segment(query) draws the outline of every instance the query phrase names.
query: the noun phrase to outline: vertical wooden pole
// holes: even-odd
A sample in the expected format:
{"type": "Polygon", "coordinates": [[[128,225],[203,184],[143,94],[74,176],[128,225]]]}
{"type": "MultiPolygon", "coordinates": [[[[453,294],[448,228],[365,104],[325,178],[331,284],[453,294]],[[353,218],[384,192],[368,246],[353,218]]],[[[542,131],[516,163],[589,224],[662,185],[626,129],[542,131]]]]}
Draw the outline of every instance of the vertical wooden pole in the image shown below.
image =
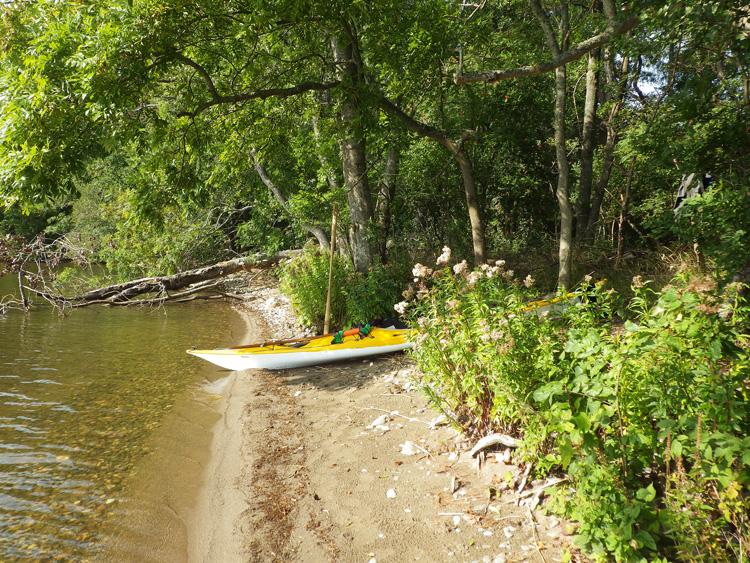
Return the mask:
{"type": "Polygon", "coordinates": [[[19,270],[18,275],[18,281],[19,289],[22,300],[23,307],[25,311],[28,311],[30,308],[24,289],[23,280],[24,282],[23,270],[19,270]]]}
{"type": "Polygon", "coordinates": [[[336,236],[337,222],[338,208],[336,203],[334,203],[332,223],[331,231],[330,250],[329,275],[327,295],[324,322],[324,327],[323,334],[329,334],[330,330],[330,319],[331,297],[333,273],[334,257],[336,236]]]}

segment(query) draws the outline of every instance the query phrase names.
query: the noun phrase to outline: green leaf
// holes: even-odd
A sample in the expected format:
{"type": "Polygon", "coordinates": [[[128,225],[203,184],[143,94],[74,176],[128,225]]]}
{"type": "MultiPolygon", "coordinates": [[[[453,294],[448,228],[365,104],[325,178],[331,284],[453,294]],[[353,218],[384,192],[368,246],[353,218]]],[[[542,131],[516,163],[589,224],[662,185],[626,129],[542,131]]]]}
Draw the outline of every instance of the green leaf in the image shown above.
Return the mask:
{"type": "Polygon", "coordinates": [[[671,456],[674,460],[682,457],[682,444],[678,439],[674,439],[671,444],[671,456]]]}
{"type": "Polygon", "coordinates": [[[636,498],[645,502],[649,502],[653,501],[656,495],[656,492],[653,484],[649,484],[648,487],[639,489],[636,494],[636,498]]]}
{"type": "Polygon", "coordinates": [[[569,440],[561,440],[561,441],[558,447],[560,454],[562,462],[563,469],[567,470],[571,460],[575,454],[575,450],[573,446],[569,440]]]}
{"type": "Polygon", "coordinates": [[[584,432],[589,431],[591,427],[591,423],[589,419],[585,413],[582,412],[573,417],[573,419],[578,428],[584,432]]]}
{"type": "Polygon", "coordinates": [[[640,546],[644,546],[654,551],[658,550],[657,549],[656,543],[651,533],[641,530],[636,533],[634,538],[640,546]]]}
{"type": "Polygon", "coordinates": [[[627,320],[624,326],[625,330],[632,332],[639,332],[641,329],[640,325],[638,325],[629,320],[627,320]]]}
{"type": "Polygon", "coordinates": [[[708,343],[707,348],[710,356],[713,360],[717,360],[721,359],[722,353],[722,349],[721,342],[719,339],[715,339],[708,343]]]}

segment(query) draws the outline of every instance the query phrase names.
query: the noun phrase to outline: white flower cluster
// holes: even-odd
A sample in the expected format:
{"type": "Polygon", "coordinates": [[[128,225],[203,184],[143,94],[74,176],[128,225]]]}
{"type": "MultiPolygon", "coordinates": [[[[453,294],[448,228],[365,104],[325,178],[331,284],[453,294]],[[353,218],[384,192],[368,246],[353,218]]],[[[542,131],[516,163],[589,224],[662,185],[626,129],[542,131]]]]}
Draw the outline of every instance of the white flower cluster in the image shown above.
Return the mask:
{"type": "Polygon", "coordinates": [[[485,342],[489,341],[491,338],[491,330],[486,319],[481,319],[479,326],[481,333],[480,339],[485,342]]]}
{"type": "Polygon", "coordinates": [[[506,336],[506,335],[505,331],[501,328],[496,328],[496,329],[492,331],[491,335],[490,335],[492,340],[497,341],[502,341],[506,336]]]}
{"type": "Polygon", "coordinates": [[[451,257],[451,249],[445,245],[442,250],[442,254],[437,258],[436,263],[439,266],[443,266],[447,265],[450,261],[451,257]]]}
{"type": "Polygon", "coordinates": [[[524,282],[523,282],[526,288],[531,288],[535,281],[535,280],[530,274],[525,278],[524,282]]]}
{"type": "Polygon", "coordinates": [[[402,301],[394,305],[394,309],[399,315],[403,315],[408,305],[408,302],[404,301],[402,301]]]}
{"type": "MultiPolygon", "coordinates": [[[[506,263],[505,260],[499,260],[480,265],[475,271],[470,271],[466,260],[454,265],[453,270],[454,274],[463,276],[466,280],[469,288],[473,287],[483,276],[489,279],[497,276],[501,276],[505,279],[511,281],[514,276],[514,271],[504,269],[506,263]]],[[[451,249],[446,248],[444,250],[444,254],[451,249]]],[[[531,283],[534,283],[532,278],[531,283]]]]}
{"type": "Polygon", "coordinates": [[[412,271],[414,278],[414,282],[419,282],[420,280],[429,276],[433,273],[433,270],[421,264],[417,263],[414,267],[412,271]]]}
{"type": "MultiPolygon", "coordinates": [[[[491,278],[498,274],[501,270],[502,266],[497,265],[493,266],[489,264],[481,264],[480,269],[487,278],[491,278]]],[[[504,261],[497,261],[503,263],[504,265],[504,261]]]]}
{"type": "Polygon", "coordinates": [[[472,271],[468,276],[467,281],[467,285],[468,283],[469,287],[473,287],[482,276],[482,272],[476,271],[472,271]]]}

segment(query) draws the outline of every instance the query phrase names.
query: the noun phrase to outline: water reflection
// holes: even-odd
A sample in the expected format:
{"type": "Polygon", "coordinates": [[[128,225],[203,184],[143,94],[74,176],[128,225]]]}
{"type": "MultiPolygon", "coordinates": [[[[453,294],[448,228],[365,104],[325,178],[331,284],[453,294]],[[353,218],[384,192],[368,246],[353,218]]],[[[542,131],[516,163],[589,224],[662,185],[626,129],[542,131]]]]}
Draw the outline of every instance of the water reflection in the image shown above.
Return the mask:
{"type": "MultiPolygon", "coordinates": [[[[109,515],[128,499],[124,484],[132,478],[133,469],[155,445],[154,433],[175,410],[175,403],[185,410],[200,386],[213,385],[205,376],[217,379],[226,375],[216,370],[210,372],[183,352],[192,343],[211,346],[224,345],[237,319],[226,304],[206,304],[194,303],[159,310],[87,308],[64,317],[46,308],[27,313],[12,311],[0,317],[0,561],[57,560],[91,560],[112,528],[109,515]]],[[[175,436],[185,435],[177,422],[173,421],[175,436]]]]}

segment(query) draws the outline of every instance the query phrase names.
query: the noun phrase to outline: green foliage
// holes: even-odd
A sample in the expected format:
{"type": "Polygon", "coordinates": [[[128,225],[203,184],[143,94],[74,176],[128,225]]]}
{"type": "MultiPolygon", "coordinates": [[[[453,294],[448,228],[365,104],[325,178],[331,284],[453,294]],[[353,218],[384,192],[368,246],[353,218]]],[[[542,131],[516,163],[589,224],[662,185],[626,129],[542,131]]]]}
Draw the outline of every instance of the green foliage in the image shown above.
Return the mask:
{"type": "Polygon", "coordinates": [[[4,123],[0,130],[0,197],[7,202],[19,201],[23,204],[44,201],[52,197],[75,192],[74,177],[87,159],[101,154],[111,138],[107,139],[105,122],[113,118],[113,98],[124,100],[123,89],[112,82],[121,80],[122,76],[113,76],[106,72],[106,61],[114,42],[122,7],[113,1],[104,11],[89,4],[38,2],[2,6],[3,18],[0,33],[3,49],[0,77],[0,114],[4,123]]]}
{"type": "MultiPolygon", "coordinates": [[[[319,331],[323,328],[329,275],[330,257],[320,250],[307,247],[302,255],[294,258],[280,269],[280,279],[282,290],[290,299],[300,322],[306,326],[313,327],[319,331]]],[[[343,291],[350,269],[348,262],[338,256],[334,256],[332,273],[330,318],[332,327],[342,327],[346,316],[346,302],[343,291]]]]}
{"type": "Polygon", "coordinates": [[[21,236],[28,240],[35,238],[38,234],[47,232],[51,236],[58,234],[63,234],[68,231],[64,227],[69,220],[70,206],[62,205],[58,207],[51,205],[38,204],[27,208],[25,212],[15,205],[4,209],[0,206],[0,235],[12,234],[21,236]]]}
{"type": "MultiPolygon", "coordinates": [[[[365,323],[378,316],[384,317],[393,315],[393,305],[400,297],[400,292],[407,273],[403,266],[391,265],[378,265],[371,267],[365,275],[355,272],[347,259],[334,255],[331,300],[331,327],[347,328],[360,323],[365,323]]],[[[319,331],[323,328],[329,275],[330,256],[319,249],[308,248],[301,255],[294,258],[286,265],[281,268],[280,275],[282,289],[290,298],[300,321],[307,326],[313,327],[319,331]]]]}
{"type": "Polygon", "coordinates": [[[750,415],[747,386],[750,375],[750,352],[747,332],[750,310],[735,300],[735,286],[721,291],[714,279],[679,276],[659,292],[651,291],[636,277],[633,281],[634,296],[626,306],[614,291],[587,283],[560,302],[568,305],[564,311],[535,314],[525,303],[530,295],[510,274],[487,266],[470,273],[464,264],[434,273],[419,265],[419,287],[411,315],[420,332],[416,353],[429,397],[463,429],[480,436],[492,431],[513,432],[522,437],[521,455],[540,473],[566,470],[571,486],[559,490],[548,508],[579,522],[577,542],[596,559],[634,562],[659,560],[703,561],[702,553],[717,561],[729,561],[747,546],[749,528],[746,513],[750,480],[750,415]],[[615,311],[625,320],[615,324],[615,311]]]}
{"type": "Polygon", "coordinates": [[[167,213],[164,227],[156,227],[146,222],[116,222],[114,233],[103,241],[104,245],[98,250],[97,257],[105,263],[109,271],[120,279],[130,279],[149,276],[166,275],[201,265],[217,262],[230,257],[227,251],[219,252],[215,249],[227,248],[226,240],[221,232],[203,233],[200,228],[191,218],[174,213],[167,213]]]}
{"type": "Polygon", "coordinates": [[[706,255],[715,261],[718,273],[724,278],[729,278],[745,266],[750,258],[750,198],[747,187],[743,185],[733,185],[728,182],[718,181],[710,186],[702,196],[685,200],[678,214],[673,230],[681,239],[691,242],[696,242],[706,255]]]}
{"type": "Polygon", "coordinates": [[[393,317],[393,305],[401,298],[401,292],[404,284],[404,280],[408,279],[408,268],[405,262],[397,262],[393,264],[378,264],[371,266],[365,274],[351,273],[343,290],[346,301],[346,317],[342,326],[348,326],[360,323],[365,323],[377,317],[393,317]]]}

